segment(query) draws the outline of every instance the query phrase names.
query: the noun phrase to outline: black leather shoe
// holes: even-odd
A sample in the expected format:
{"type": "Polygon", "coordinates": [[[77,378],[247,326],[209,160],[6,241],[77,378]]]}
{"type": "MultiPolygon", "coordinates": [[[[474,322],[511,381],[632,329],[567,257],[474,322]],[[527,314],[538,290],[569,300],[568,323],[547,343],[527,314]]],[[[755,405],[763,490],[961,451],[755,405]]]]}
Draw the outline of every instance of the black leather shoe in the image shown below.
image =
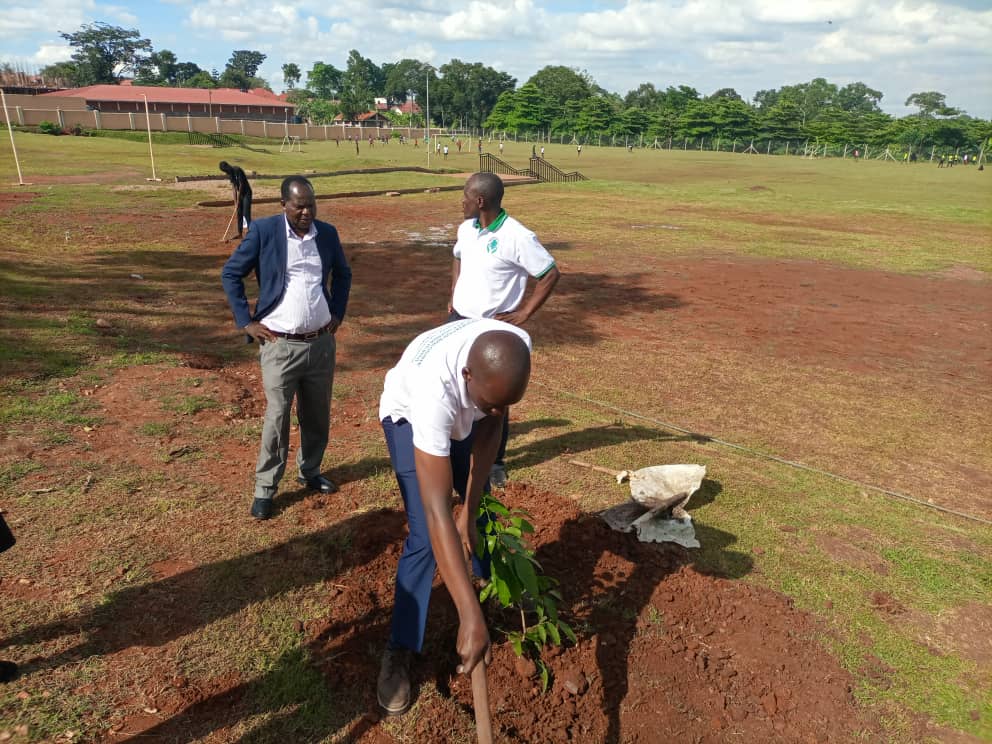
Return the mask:
{"type": "Polygon", "coordinates": [[[262,520],[270,518],[272,511],[272,499],[254,498],[250,512],[255,519],[262,520]]]}
{"type": "Polygon", "coordinates": [[[305,485],[311,490],[327,494],[338,492],[339,488],[334,482],[320,475],[315,476],[311,478],[306,478],[302,475],[297,478],[298,484],[305,485]]]}

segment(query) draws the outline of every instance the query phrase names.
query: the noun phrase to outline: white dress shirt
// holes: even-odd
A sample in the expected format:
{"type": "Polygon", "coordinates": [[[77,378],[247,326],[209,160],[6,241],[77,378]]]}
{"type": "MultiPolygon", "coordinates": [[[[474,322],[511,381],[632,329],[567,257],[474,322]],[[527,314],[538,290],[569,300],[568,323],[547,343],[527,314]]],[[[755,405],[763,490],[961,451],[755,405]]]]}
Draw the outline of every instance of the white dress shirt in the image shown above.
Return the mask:
{"type": "Polygon", "coordinates": [[[287,238],[287,261],[284,290],[281,301],[262,321],[267,328],[275,332],[296,334],[313,332],[322,328],[331,322],[331,314],[322,289],[322,264],[316,242],[316,223],[312,223],[307,235],[302,238],[298,236],[284,216],[287,238]]]}

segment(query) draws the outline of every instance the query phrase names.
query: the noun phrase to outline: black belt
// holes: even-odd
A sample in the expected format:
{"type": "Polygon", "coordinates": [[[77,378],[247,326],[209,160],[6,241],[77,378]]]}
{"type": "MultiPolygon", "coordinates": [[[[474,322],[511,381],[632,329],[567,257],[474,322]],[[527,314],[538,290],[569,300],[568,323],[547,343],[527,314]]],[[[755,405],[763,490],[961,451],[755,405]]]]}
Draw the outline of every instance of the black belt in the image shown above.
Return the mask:
{"type": "Polygon", "coordinates": [[[302,341],[312,341],[320,336],[331,332],[333,323],[329,323],[318,330],[306,333],[286,333],[275,331],[271,331],[272,335],[289,340],[302,341]]]}

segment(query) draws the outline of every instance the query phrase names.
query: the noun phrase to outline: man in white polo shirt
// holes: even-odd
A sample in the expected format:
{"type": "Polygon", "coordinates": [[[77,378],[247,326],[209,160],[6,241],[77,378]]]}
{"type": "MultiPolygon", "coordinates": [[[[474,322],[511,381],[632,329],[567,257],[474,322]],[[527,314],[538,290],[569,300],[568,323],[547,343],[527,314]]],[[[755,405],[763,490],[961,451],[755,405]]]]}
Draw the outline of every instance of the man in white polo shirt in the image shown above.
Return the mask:
{"type": "MultiPolygon", "coordinates": [[[[495,318],[520,327],[541,307],[551,294],[561,275],[555,260],[539,241],[534,233],[506,213],[501,204],[504,192],[502,180],[493,173],[476,173],[469,178],[464,188],[462,205],[465,220],[459,227],[453,253],[451,298],[448,305],[449,320],[464,318],[495,318]],[[534,290],[525,301],[528,276],[537,280],[534,290]]],[[[509,430],[507,417],[503,427],[500,449],[490,475],[492,486],[502,487],[507,481],[504,459],[509,430]]]]}
{"type": "Polygon", "coordinates": [[[405,714],[411,703],[410,662],[422,647],[433,578],[437,566],[459,613],[457,649],[462,661],[458,671],[468,674],[477,663],[488,657],[489,639],[480,607],[465,566],[470,557],[477,575],[488,577],[488,568],[476,555],[478,507],[497,450],[506,409],[523,397],[530,375],[530,338],[526,332],[509,324],[489,319],[462,319],[421,334],[409,344],[397,365],[387,373],[378,411],[410,527],[398,565],[390,640],[383,657],[377,684],[377,699],[387,715],[405,714]],[[451,514],[451,489],[461,496],[464,505],[456,520],[451,514]]]}

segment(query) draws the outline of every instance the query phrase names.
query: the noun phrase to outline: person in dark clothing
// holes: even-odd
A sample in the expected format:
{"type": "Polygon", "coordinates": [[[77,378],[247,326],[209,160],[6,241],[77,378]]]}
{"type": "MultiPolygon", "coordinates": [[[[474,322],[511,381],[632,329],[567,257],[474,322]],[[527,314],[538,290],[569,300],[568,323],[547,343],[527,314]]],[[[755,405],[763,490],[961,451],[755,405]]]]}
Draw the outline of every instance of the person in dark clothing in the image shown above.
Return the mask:
{"type": "MultiPolygon", "coordinates": [[[[0,516],[0,553],[4,552],[15,544],[16,540],[7,525],[1,513],[0,516]]],[[[0,661],[0,684],[9,682],[15,680],[18,676],[19,672],[17,664],[9,661],[0,661]]]]}
{"type": "Polygon", "coordinates": [[[240,239],[243,235],[243,230],[247,229],[251,222],[252,190],[245,171],[241,167],[231,165],[225,161],[220,161],[219,167],[229,178],[232,185],[233,197],[237,206],[237,233],[232,237],[240,239]]]}

